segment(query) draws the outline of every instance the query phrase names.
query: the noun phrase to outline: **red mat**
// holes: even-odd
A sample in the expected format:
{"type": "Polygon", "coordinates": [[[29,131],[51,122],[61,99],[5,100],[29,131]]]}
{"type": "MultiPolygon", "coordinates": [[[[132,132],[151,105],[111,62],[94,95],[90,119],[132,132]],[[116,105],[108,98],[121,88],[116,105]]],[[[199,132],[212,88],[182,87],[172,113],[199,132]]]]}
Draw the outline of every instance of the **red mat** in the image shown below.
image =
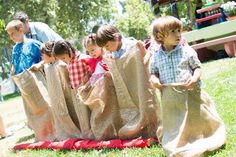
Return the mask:
{"type": "Polygon", "coordinates": [[[69,139],[62,141],[59,142],[43,141],[35,143],[28,143],[15,145],[12,149],[13,150],[32,149],[54,149],[58,150],[63,149],[71,150],[90,149],[94,149],[111,148],[115,148],[122,149],[132,147],[137,147],[142,148],[150,146],[152,143],[156,143],[158,142],[156,138],[143,139],[140,137],[135,139],[129,140],[123,140],[117,139],[106,141],[87,140],[81,139],[69,139]]]}

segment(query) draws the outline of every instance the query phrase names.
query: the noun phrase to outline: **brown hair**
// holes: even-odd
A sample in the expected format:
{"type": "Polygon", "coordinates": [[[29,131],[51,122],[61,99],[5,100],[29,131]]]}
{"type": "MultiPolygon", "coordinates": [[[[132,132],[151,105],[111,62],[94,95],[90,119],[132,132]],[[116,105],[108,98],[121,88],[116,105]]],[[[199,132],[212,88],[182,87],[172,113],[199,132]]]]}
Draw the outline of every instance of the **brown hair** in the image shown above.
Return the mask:
{"type": "Polygon", "coordinates": [[[55,43],[54,41],[49,41],[45,42],[45,43],[41,45],[40,49],[42,54],[45,54],[49,56],[53,55],[52,50],[53,52],[53,47],[55,43]]]}
{"type": "Polygon", "coordinates": [[[64,54],[68,54],[70,58],[71,56],[71,54],[75,54],[76,49],[75,51],[75,49],[69,41],[64,40],[60,40],[56,42],[55,43],[53,47],[53,50],[52,51],[54,56],[56,56],[64,54]]]}
{"type": "Polygon", "coordinates": [[[163,44],[163,40],[168,34],[169,30],[178,29],[182,30],[182,22],[178,19],[176,17],[170,16],[163,16],[165,17],[160,17],[155,20],[154,21],[151,26],[152,31],[152,35],[156,42],[163,44]]]}
{"type": "Polygon", "coordinates": [[[20,28],[23,28],[23,23],[19,20],[13,20],[11,21],[7,24],[5,31],[6,30],[7,30],[11,28],[15,28],[18,32],[20,28]]]}
{"type": "Polygon", "coordinates": [[[98,30],[97,29],[96,38],[96,42],[98,46],[103,47],[107,44],[108,41],[115,41],[117,37],[120,41],[121,39],[121,35],[118,29],[114,26],[107,24],[105,25],[100,26],[98,30]]]}
{"type": "Polygon", "coordinates": [[[94,33],[90,33],[90,34],[86,36],[83,40],[83,45],[85,49],[88,45],[96,45],[96,34],[94,33]]]}
{"type": "Polygon", "coordinates": [[[15,20],[19,20],[24,23],[25,23],[28,18],[28,16],[25,12],[21,11],[19,12],[18,12],[14,15],[13,19],[15,20]]]}

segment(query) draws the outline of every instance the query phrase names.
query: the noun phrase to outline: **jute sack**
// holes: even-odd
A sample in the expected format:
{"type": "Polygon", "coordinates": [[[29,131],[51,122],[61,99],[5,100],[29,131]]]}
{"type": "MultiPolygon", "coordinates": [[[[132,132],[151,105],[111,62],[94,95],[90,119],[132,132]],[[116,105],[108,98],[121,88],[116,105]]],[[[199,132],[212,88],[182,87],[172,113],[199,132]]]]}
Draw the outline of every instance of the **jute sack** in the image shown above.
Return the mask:
{"type": "Polygon", "coordinates": [[[182,86],[174,86],[170,85],[165,87],[162,94],[162,109],[163,131],[163,135],[161,143],[165,151],[168,156],[182,156],[186,157],[199,156],[203,156],[204,152],[211,151],[215,150],[221,147],[225,143],[226,137],[225,127],[222,121],[216,111],[214,103],[208,95],[207,93],[201,91],[200,87],[195,87],[194,90],[187,90],[182,86]]]}
{"type": "Polygon", "coordinates": [[[50,100],[51,107],[53,114],[55,126],[55,136],[56,140],[62,140],[70,138],[81,138],[81,134],[79,128],[75,125],[75,123],[80,124],[78,122],[78,117],[75,122],[72,119],[70,115],[72,115],[74,115],[72,117],[76,117],[76,113],[74,112],[71,114],[71,109],[73,112],[74,110],[75,109],[70,107],[74,105],[72,101],[68,101],[68,94],[64,94],[65,85],[69,86],[67,85],[69,84],[62,79],[58,70],[61,70],[60,65],[53,64],[47,65],[46,65],[44,69],[45,69],[46,78],[48,91],[50,98],[51,102],[50,100]]]}
{"type": "Polygon", "coordinates": [[[92,131],[96,140],[108,140],[112,139],[119,138],[118,133],[118,132],[122,125],[122,121],[120,113],[114,85],[111,76],[106,76],[106,75],[97,80],[95,84],[86,91],[79,91],[80,95],[78,95],[78,96],[83,103],[88,106],[91,112],[91,116],[90,121],[92,131]]]}
{"type": "Polygon", "coordinates": [[[117,97],[121,114],[124,124],[118,132],[119,138],[123,139],[132,138],[139,136],[148,137],[154,137],[157,130],[161,122],[160,117],[160,107],[156,97],[155,90],[150,86],[149,79],[149,75],[146,67],[143,63],[140,52],[137,46],[133,45],[127,50],[127,54],[121,58],[117,59],[106,58],[105,60],[110,70],[114,84],[117,97]]]}
{"type": "Polygon", "coordinates": [[[31,127],[35,134],[36,140],[49,140],[54,139],[54,132],[55,132],[53,119],[51,110],[49,104],[49,98],[48,93],[46,87],[46,81],[44,75],[42,71],[34,72],[28,71],[30,70],[26,70],[21,73],[17,75],[12,76],[12,78],[20,90],[23,101],[24,107],[28,122],[29,126],[31,127]]]}
{"type": "Polygon", "coordinates": [[[94,136],[92,132],[90,122],[90,118],[91,114],[89,109],[77,96],[77,89],[72,89],[70,85],[69,78],[68,70],[66,67],[62,66],[58,66],[57,68],[59,73],[60,79],[61,80],[63,93],[65,97],[65,99],[70,117],[71,117],[74,123],[80,131],[80,137],[86,139],[94,139],[94,136]]]}

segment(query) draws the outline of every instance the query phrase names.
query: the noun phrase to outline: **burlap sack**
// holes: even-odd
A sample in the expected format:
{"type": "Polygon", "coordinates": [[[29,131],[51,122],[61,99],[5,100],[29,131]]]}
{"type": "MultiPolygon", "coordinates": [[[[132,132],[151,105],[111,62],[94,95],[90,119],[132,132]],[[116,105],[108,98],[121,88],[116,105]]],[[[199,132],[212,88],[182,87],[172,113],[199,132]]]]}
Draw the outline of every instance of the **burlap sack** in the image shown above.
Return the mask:
{"type": "Polygon", "coordinates": [[[118,132],[118,136],[122,139],[133,138],[138,136],[149,137],[154,137],[156,131],[160,124],[160,107],[156,97],[154,89],[150,87],[149,79],[149,75],[146,67],[143,63],[138,47],[135,45],[129,48],[127,54],[123,57],[119,59],[114,59],[106,58],[105,60],[110,70],[114,84],[120,110],[122,118],[124,123],[118,132]]]}
{"type": "Polygon", "coordinates": [[[60,67],[57,67],[62,85],[63,94],[64,94],[69,114],[73,121],[75,125],[79,128],[80,132],[80,137],[86,139],[94,139],[93,132],[92,134],[90,123],[90,111],[86,105],[77,97],[77,91],[76,89],[72,89],[70,85],[69,78],[68,70],[67,68],[63,66],[58,66],[60,67]]]}
{"type": "Polygon", "coordinates": [[[75,119],[77,119],[73,121],[71,117],[71,116],[75,118],[76,114],[73,107],[72,109],[71,106],[73,106],[73,102],[72,101],[68,101],[68,99],[73,98],[66,93],[64,93],[65,86],[68,86],[68,82],[66,82],[62,79],[58,70],[61,70],[60,65],[57,66],[56,64],[45,65],[45,71],[47,83],[47,87],[50,98],[51,102],[50,100],[51,107],[53,114],[55,126],[55,136],[56,140],[63,140],[69,138],[80,138],[82,137],[80,131],[76,125],[74,123],[79,124],[77,116],[75,119]]]}
{"type": "Polygon", "coordinates": [[[54,139],[54,132],[55,132],[53,120],[51,110],[49,106],[49,98],[48,93],[46,87],[46,81],[43,72],[40,71],[36,72],[32,72],[30,71],[26,70],[21,73],[17,75],[12,76],[12,78],[20,90],[23,101],[24,107],[28,122],[29,126],[31,127],[35,134],[36,140],[50,140],[54,139]]]}
{"type": "Polygon", "coordinates": [[[95,137],[96,140],[108,140],[116,138],[120,138],[118,136],[118,132],[122,125],[122,121],[120,113],[116,94],[115,90],[111,76],[106,76],[106,75],[97,80],[93,87],[92,87],[86,92],[79,92],[80,94],[79,96],[81,100],[84,104],[88,106],[91,111],[91,116],[90,120],[91,128],[95,137]]]}
{"type": "Polygon", "coordinates": [[[215,108],[214,103],[206,93],[202,92],[200,88],[196,87],[192,91],[186,90],[181,86],[166,86],[163,91],[162,100],[163,138],[161,142],[165,151],[168,156],[185,156],[183,157],[201,156],[208,151],[212,151],[220,147],[225,144],[226,136],[225,127],[222,121],[218,115],[215,108]]]}

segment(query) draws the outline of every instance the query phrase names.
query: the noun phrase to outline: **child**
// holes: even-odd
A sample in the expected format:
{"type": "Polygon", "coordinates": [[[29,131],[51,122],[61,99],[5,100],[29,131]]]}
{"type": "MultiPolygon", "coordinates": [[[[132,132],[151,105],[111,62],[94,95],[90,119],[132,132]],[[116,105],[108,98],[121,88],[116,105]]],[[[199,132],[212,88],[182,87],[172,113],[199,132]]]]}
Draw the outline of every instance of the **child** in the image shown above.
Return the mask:
{"type": "Polygon", "coordinates": [[[181,37],[182,25],[181,21],[174,17],[170,16],[162,17],[155,20],[152,25],[152,35],[157,43],[161,44],[161,47],[154,53],[150,68],[151,76],[150,80],[154,86],[162,91],[161,99],[162,103],[163,136],[161,142],[168,156],[198,156],[209,150],[213,150],[222,146],[225,142],[225,130],[224,126],[215,110],[213,103],[207,94],[201,91],[200,86],[201,64],[197,56],[197,54],[190,46],[181,44],[180,41],[181,37]],[[206,110],[203,108],[209,108],[206,110]]]}
{"type": "Polygon", "coordinates": [[[45,42],[41,47],[41,50],[42,58],[44,62],[44,63],[48,64],[52,64],[56,62],[56,58],[53,56],[52,51],[53,47],[55,43],[54,41],[49,41],[45,42]]]}
{"type": "Polygon", "coordinates": [[[46,43],[42,44],[40,48],[42,56],[42,61],[38,63],[33,65],[30,69],[32,71],[37,71],[43,68],[44,64],[52,64],[56,62],[56,60],[54,56],[52,54],[52,49],[55,42],[53,41],[47,41],[46,43]]]}
{"type": "Polygon", "coordinates": [[[92,84],[93,86],[96,81],[97,80],[105,74],[108,69],[107,65],[103,63],[103,49],[96,44],[96,34],[92,33],[85,37],[83,41],[83,45],[86,50],[86,51],[90,56],[91,58],[88,59],[88,63],[90,67],[92,75],[90,79],[91,86],[92,84]]]}
{"type": "Polygon", "coordinates": [[[112,58],[116,59],[124,57],[126,54],[128,49],[132,46],[136,44],[139,48],[143,58],[144,56],[146,51],[145,51],[143,43],[139,41],[138,42],[133,38],[126,38],[122,36],[117,28],[111,25],[103,25],[101,26],[100,26],[96,34],[96,42],[98,46],[103,47],[112,54],[112,58]]]}
{"type": "Polygon", "coordinates": [[[32,39],[28,39],[24,38],[23,25],[21,21],[17,20],[13,20],[7,24],[6,29],[11,39],[16,43],[13,48],[12,61],[12,71],[13,76],[12,77],[14,81],[17,85],[21,92],[21,96],[23,100],[24,107],[28,122],[29,125],[35,133],[36,140],[44,140],[53,139],[53,131],[54,133],[53,122],[51,116],[50,110],[48,104],[47,93],[44,80],[45,80],[43,75],[41,72],[33,73],[27,70],[34,64],[40,62],[41,60],[40,47],[41,43],[37,41],[32,39]]]}
{"type": "Polygon", "coordinates": [[[121,115],[124,122],[124,125],[118,130],[118,134],[119,138],[123,139],[127,139],[136,137],[140,136],[147,137],[153,137],[158,126],[160,122],[158,116],[159,105],[154,96],[154,91],[151,87],[149,83],[149,74],[146,67],[144,63],[144,58],[146,51],[143,43],[132,38],[125,38],[121,35],[119,30],[115,27],[111,25],[101,25],[97,31],[96,35],[96,39],[97,45],[104,48],[108,51],[111,52],[112,58],[104,58],[109,68],[114,84],[121,115]]]}
{"type": "Polygon", "coordinates": [[[63,61],[68,64],[68,69],[69,73],[70,81],[72,88],[78,88],[86,83],[89,79],[91,75],[91,71],[86,59],[88,56],[81,54],[78,51],[77,54],[75,50],[72,46],[68,41],[62,40],[60,40],[56,42],[53,48],[53,53],[55,57],[63,61]]]}
{"type": "Polygon", "coordinates": [[[153,26],[153,34],[154,38],[157,42],[161,44],[161,47],[158,52],[163,52],[154,54],[154,61],[151,66],[151,80],[154,80],[154,84],[156,88],[162,89],[163,85],[161,84],[178,83],[183,83],[188,89],[192,88],[195,83],[199,81],[201,70],[200,66],[201,64],[198,58],[196,52],[192,48],[188,46],[184,47],[180,46],[179,44],[181,37],[182,23],[174,18],[170,17],[160,18],[158,22],[166,22],[168,26],[167,19],[170,25],[167,29],[165,25],[154,23],[153,26]],[[174,57],[170,59],[175,63],[171,65],[162,63],[168,62],[168,57],[174,57]],[[188,60],[183,60],[182,57],[188,60]],[[188,77],[192,75],[194,77],[188,77]],[[186,65],[188,63],[191,65],[186,65]],[[175,70],[172,72],[173,68],[175,70]],[[188,52],[181,52],[186,51],[188,52]]]}
{"type": "Polygon", "coordinates": [[[9,22],[6,27],[6,31],[7,31],[9,35],[11,40],[16,43],[14,47],[13,46],[12,63],[13,67],[12,68],[12,73],[14,74],[18,74],[22,72],[26,69],[30,68],[32,65],[41,61],[40,48],[41,43],[35,40],[29,39],[24,38],[23,25],[24,24],[20,21],[18,20],[14,20],[10,22],[9,22]]]}

